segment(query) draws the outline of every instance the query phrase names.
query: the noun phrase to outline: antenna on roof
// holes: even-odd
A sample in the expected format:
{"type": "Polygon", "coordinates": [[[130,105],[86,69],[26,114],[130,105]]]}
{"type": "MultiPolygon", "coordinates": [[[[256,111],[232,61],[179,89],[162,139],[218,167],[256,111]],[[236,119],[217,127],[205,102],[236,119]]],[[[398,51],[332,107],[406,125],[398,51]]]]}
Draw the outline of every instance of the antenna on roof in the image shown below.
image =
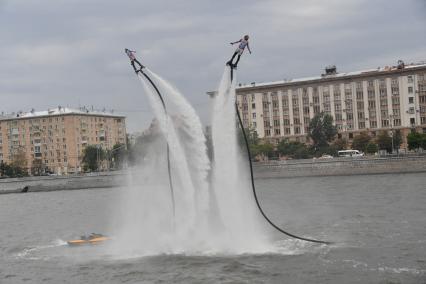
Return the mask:
{"type": "Polygon", "coordinates": [[[397,65],[397,69],[404,69],[405,68],[405,64],[403,60],[398,60],[397,65]]]}
{"type": "Polygon", "coordinates": [[[326,66],[325,69],[325,73],[321,75],[324,76],[333,75],[337,74],[337,69],[335,65],[328,65],[330,66],[326,66]]]}

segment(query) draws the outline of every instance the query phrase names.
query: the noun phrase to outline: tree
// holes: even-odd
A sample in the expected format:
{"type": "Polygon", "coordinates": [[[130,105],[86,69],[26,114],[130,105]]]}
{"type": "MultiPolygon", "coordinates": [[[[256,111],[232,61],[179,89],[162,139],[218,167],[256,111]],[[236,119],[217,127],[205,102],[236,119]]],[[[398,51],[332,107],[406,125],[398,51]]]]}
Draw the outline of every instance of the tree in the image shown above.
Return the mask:
{"type": "Polygon", "coordinates": [[[312,156],[308,148],[305,144],[298,142],[289,142],[287,139],[280,142],[277,147],[278,152],[283,155],[286,156],[297,159],[304,159],[309,158],[312,156]]]}
{"type": "Polygon", "coordinates": [[[12,166],[16,168],[20,168],[22,169],[26,168],[27,164],[26,156],[23,147],[19,147],[19,148],[15,150],[12,156],[12,166]]]}
{"type": "Polygon", "coordinates": [[[366,148],[369,143],[371,139],[367,132],[361,132],[361,133],[353,138],[352,147],[352,149],[355,149],[360,150],[364,152],[366,152],[366,148]]]}
{"type": "Polygon", "coordinates": [[[0,162],[0,177],[4,176],[5,174],[6,166],[7,166],[3,161],[2,159],[0,162]]]}
{"type": "Polygon", "coordinates": [[[380,150],[385,150],[389,153],[393,152],[392,151],[392,139],[389,135],[387,131],[381,131],[377,137],[376,140],[376,142],[380,150]]]}
{"type": "Polygon", "coordinates": [[[82,159],[84,166],[84,168],[87,172],[87,170],[92,171],[99,170],[100,166],[99,165],[100,162],[104,160],[106,155],[105,150],[104,150],[96,145],[88,145],[83,151],[83,159],[82,159]]]}
{"type": "Polygon", "coordinates": [[[373,154],[377,152],[378,152],[378,148],[377,144],[373,143],[374,142],[370,142],[366,145],[365,152],[369,154],[373,154]]]}
{"type": "Polygon", "coordinates": [[[347,140],[343,138],[338,138],[340,139],[336,139],[332,144],[332,145],[337,151],[346,149],[347,147],[347,140]]]}
{"type": "Polygon", "coordinates": [[[421,148],[426,149],[426,134],[423,134],[415,132],[411,132],[411,133],[407,135],[407,141],[409,150],[412,150],[421,148]]]}
{"type": "Polygon", "coordinates": [[[110,151],[110,155],[109,155],[111,158],[113,163],[113,167],[116,169],[121,169],[123,166],[124,160],[125,160],[127,155],[127,151],[125,145],[125,144],[118,143],[114,145],[112,150],[110,151]]]}
{"type": "Polygon", "coordinates": [[[266,144],[257,144],[259,145],[252,144],[250,145],[250,149],[252,157],[255,157],[259,155],[263,155],[268,157],[269,158],[273,157],[274,151],[274,147],[273,145],[269,143],[264,143],[266,144]]]}
{"type": "MultiPolygon", "coordinates": [[[[256,129],[253,127],[249,127],[251,128],[244,128],[244,131],[246,135],[248,142],[249,145],[258,145],[259,143],[259,138],[256,129]]],[[[242,129],[241,131],[240,129],[238,136],[238,140],[240,145],[245,147],[245,142],[242,129]]]]}
{"type": "Polygon", "coordinates": [[[32,163],[31,172],[31,174],[36,176],[37,175],[41,175],[43,171],[44,166],[42,160],[40,159],[34,159],[32,163]]]}
{"type": "Polygon", "coordinates": [[[393,134],[393,139],[394,149],[395,149],[399,150],[401,143],[402,145],[403,140],[401,130],[397,129],[399,130],[396,130],[393,134]]]}
{"type": "Polygon", "coordinates": [[[319,149],[328,146],[328,142],[332,141],[337,133],[337,128],[333,124],[333,118],[331,115],[321,112],[313,117],[309,125],[309,137],[312,139],[314,148],[319,149]]]}

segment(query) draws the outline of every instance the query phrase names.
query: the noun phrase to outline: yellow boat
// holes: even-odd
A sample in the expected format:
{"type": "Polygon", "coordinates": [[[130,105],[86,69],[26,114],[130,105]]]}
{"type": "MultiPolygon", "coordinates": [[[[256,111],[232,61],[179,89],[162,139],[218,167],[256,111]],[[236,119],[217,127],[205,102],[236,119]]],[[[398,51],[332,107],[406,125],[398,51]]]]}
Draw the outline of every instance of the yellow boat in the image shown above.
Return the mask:
{"type": "Polygon", "coordinates": [[[68,245],[76,246],[79,245],[96,244],[100,244],[110,239],[110,238],[107,237],[101,234],[97,234],[93,233],[88,236],[81,236],[80,239],[67,241],[68,245]]]}

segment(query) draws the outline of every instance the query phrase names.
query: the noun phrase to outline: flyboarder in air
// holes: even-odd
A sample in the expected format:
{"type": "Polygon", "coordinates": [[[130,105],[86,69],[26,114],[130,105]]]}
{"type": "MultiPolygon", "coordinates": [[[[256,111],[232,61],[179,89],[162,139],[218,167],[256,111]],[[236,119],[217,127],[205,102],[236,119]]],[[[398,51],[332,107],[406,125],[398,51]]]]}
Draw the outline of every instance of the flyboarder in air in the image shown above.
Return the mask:
{"type": "Polygon", "coordinates": [[[238,41],[229,43],[231,44],[231,45],[239,43],[238,47],[235,51],[232,57],[226,64],[232,67],[232,68],[236,68],[242,54],[243,54],[245,48],[246,46],[248,50],[251,55],[251,52],[248,41],[249,37],[248,35],[245,35],[243,38],[238,41]],[[236,61],[234,65],[232,62],[233,60],[238,53],[237,61],[236,61]]]}
{"type": "Polygon", "coordinates": [[[125,47],[125,52],[129,58],[132,66],[133,67],[135,72],[137,73],[142,71],[143,68],[145,68],[136,58],[134,54],[137,51],[132,51],[126,48],[125,47]],[[140,68],[138,69],[136,68],[135,63],[136,62],[139,66],[140,68]]]}

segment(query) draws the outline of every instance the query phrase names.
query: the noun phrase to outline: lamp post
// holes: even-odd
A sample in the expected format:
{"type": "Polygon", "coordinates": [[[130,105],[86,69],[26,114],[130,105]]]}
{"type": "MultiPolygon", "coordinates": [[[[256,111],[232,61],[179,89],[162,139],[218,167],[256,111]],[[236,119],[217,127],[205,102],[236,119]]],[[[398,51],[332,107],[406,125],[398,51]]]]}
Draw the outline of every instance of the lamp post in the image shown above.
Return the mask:
{"type": "Polygon", "coordinates": [[[394,138],[393,123],[393,114],[391,114],[390,117],[391,133],[392,149],[392,155],[394,152],[394,138]]]}

